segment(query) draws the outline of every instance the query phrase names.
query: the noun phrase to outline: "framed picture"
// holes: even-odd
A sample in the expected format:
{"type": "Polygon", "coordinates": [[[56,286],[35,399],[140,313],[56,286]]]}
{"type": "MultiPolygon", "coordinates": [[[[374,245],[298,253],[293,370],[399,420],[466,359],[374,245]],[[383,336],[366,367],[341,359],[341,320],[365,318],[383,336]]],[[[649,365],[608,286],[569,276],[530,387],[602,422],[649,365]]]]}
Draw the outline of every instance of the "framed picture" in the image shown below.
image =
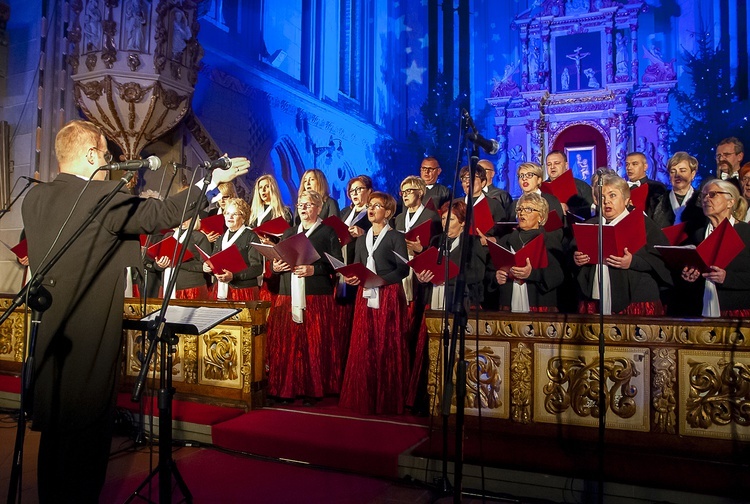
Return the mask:
{"type": "Polygon", "coordinates": [[[585,146],[565,147],[564,149],[568,162],[569,168],[572,170],[574,177],[590,183],[591,177],[595,170],[596,160],[596,145],[587,145],[585,146]]]}
{"type": "Polygon", "coordinates": [[[603,89],[606,83],[603,43],[603,31],[597,31],[583,33],[552,35],[552,93],[558,93],[593,91],[603,89]]]}

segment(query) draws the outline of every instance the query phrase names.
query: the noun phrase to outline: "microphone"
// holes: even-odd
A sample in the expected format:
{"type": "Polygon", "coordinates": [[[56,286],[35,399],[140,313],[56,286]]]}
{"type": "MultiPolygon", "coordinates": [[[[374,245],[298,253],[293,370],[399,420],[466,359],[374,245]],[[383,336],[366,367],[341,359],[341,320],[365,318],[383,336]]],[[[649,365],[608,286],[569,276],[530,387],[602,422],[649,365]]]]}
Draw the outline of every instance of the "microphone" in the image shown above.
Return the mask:
{"type": "Polygon", "coordinates": [[[24,179],[31,183],[43,184],[44,182],[34,178],[25,176],[19,176],[19,178],[24,179]]]}
{"type": "Polygon", "coordinates": [[[161,159],[153,155],[145,159],[141,160],[131,160],[120,162],[115,162],[105,165],[100,169],[111,170],[115,170],[136,171],[145,168],[153,171],[158,169],[161,165],[161,159]]]}
{"type": "Polygon", "coordinates": [[[469,113],[466,109],[462,109],[462,117],[466,120],[468,125],[472,132],[467,135],[467,138],[475,144],[480,147],[489,155],[493,155],[497,153],[499,149],[499,144],[496,140],[483,137],[478,131],[469,113]]]}
{"type": "Polygon", "coordinates": [[[206,161],[204,165],[207,170],[219,169],[226,170],[230,169],[232,166],[232,161],[226,154],[213,161],[206,161]]]}

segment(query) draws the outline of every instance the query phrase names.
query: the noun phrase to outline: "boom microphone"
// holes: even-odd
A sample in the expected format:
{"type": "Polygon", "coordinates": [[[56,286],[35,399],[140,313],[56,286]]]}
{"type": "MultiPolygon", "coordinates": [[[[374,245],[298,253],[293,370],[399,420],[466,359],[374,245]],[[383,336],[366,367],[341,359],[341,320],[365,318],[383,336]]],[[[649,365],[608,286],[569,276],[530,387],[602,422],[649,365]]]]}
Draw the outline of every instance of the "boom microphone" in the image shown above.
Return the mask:
{"type": "Polygon", "coordinates": [[[150,170],[157,170],[161,165],[161,159],[153,155],[145,159],[141,160],[131,160],[120,162],[115,162],[105,165],[100,169],[111,170],[115,170],[136,171],[146,167],[150,170]]]}
{"type": "Polygon", "coordinates": [[[493,155],[497,153],[499,149],[499,143],[493,139],[488,139],[479,134],[471,116],[466,109],[462,109],[462,117],[466,120],[469,127],[472,131],[471,133],[467,134],[467,138],[475,144],[480,147],[489,155],[493,155]]]}
{"type": "Polygon", "coordinates": [[[227,170],[232,167],[232,161],[226,154],[213,161],[205,161],[205,168],[209,170],[218,169],[227,170]]]}

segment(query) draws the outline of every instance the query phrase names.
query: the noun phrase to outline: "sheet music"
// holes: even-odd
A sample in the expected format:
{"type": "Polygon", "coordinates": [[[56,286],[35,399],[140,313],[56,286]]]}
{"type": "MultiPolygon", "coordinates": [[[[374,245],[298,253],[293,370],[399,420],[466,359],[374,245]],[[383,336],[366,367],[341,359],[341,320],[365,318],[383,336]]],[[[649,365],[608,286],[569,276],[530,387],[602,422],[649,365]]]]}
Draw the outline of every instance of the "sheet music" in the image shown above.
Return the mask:
{"type": "MultiPolygon", "coordinates": [[[[204,307],[190,307],[170,305],[167,309],[165,320],[169,324],[187,328],[194,327],[197,333],[192,330],[185,330],[184,332],[188,334],[201,334],[209,330],[228,318],[240,312],[240,309],[232,308],[204,307]]],[[[146,322],[154,321],[161,310],[156,310],[140,320],[146,322]]],[[[180,328],[177,332],[183,332],[180,328]]]]}

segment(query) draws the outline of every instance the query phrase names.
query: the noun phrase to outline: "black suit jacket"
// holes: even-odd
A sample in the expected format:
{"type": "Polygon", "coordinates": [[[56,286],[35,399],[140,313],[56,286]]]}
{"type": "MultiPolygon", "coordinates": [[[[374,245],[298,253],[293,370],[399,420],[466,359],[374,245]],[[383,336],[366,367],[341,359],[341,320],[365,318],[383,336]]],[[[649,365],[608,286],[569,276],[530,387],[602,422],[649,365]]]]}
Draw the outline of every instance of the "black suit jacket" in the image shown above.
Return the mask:
{"type": "Polygon", "coordinates": [[[648,184],[648,194],[645,211],[647,215],[653,219],[656,206],[663,195],[669,192],[666,186],[661,182],[650,179],[647,177],[637,180],[641,185],[648,184]]]}
{"type": "MultiPolygon", "coordinates": [[[[334,270],[324,253],[327,253],[339,260],[343,260],[340,243],[333,228],[321,224],[312,232],[308,238],[320,256],[318,260],[313,263],[314,271],[313,276],[305,277],[305,295],[328,295],[333,293],[336,278],[334,270]]],[[[291,292],[291,272],[284,272],[279,274],[280,278],[280,294],[290,296],[291,292]]],[[[294,226],[283,233],[282,240],[297,234],[298,227],[294,226]]]]}
{"type": "MultiPolygon", "coordinates": [[[[233,245],[237,246],[247,267],[239,272],[233,274],[233,278],[229,285],[234,288],[248,288],[258,286],[258,278],[263,272],[263,257],[255,248],[251,246],[251,243],[261,243],[257,234],[250,229],[246,228],[238,238],[234,241],[233,245]]],[[[212,255],[221,251],[223,237],[231,231],[227,230],[220,238],[213,243],[213,250],[212,255]]]]}
{"type": "Polygon", "coordinates": [[[422,203],[427,205],[428,200],[432,199],[435,206],[435,210],[439,212],[444,203],[450,200],[451,194],[450,190],[445,186],[436,182],[432,188],[428,188],[423,196],[422,203]]]}
{"type": "MultiPolygon", "coordinates": [[[[199,205],[203,208],[208,204],[196,188],[192,187],[164,201],[134,197],[124,192],[118,193],[99,216],[90,224],[46,276],[44,284],[54,298],[51,308],[45,312],[38,336],[34,367],[35,383],[33,420],[36,429],[64,431],[83,429],[93,420],[101,421],[114,407],[118,368],[116,364],[121,348],[124,283],[123,267],[140,263],[138,236],[177,226],[182,220],[183,207],[187,204],[188,213],[199,205]]],[[[93,208],[117,186],[117,181],[94,181],[83,191],[87,181],[70,174],[60,174],[53,182],[34,186],[23,201],[23,215],[29,248],[30,265],[33,271],[38,271],[47,252],[54,242],[53,255],[85,220],[93,208]],[[72,216],[56,242],[56,237],[68,215],[72,216]]]]}
{"type": "MultiPolygon", "coordinates": [[[[686,203],[681,218],[682,222],[688,223],[692,227],[705,227],[706,223],[706,219],[701,204],[700,191],[696,190],[686,203]]],[[[662,228],[670,226],[675,224],[675,215],[670,202],[670,198],[671,190],[659,197],[659,200],[655,206],[652,218],[657,225],[662,228]]]]}

